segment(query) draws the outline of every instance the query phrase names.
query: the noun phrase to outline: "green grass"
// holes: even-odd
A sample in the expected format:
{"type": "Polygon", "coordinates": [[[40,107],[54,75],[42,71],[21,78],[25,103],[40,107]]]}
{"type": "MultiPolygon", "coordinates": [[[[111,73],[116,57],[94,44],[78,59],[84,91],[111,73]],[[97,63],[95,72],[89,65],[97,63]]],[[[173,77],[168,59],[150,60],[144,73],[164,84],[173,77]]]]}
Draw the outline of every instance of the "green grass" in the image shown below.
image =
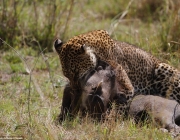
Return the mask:
{"type": "Polygon", "coordinates": [[[112,120],[102,123],[96,123],[87,118],[83,119],[80,123],[78,117],[72,121],[66,121],[61,125],[56,125],[56,118],[59,113],[62,100],[62,92],[67,79],[63,76],[58,56],[53,50],[53,42],[55,38],[60,38],[65,41],[74,36],[89,31],[97,29],[105,29],[111,33],[112,38],[134,44],[152,54],[161,60],[180,70],[180,48],[177,43],[175,47],[170,41],[179,42],[178,38],[180,33],[178,24],[180,23],[177,19],[175,21],[176,14],[176,10],[169,9],[168,16],[162,13],[163,9],[156,9],[156,11],[151,13],[149,8],[138,7],[136,0],[129,4],[129,1],[123,2],[116,0],[110,0],[108,3],[101,0],[97,2],[93,0],[87,1],[81,0],[78,2],[74,1],[70,17],[66,23],[72,0],[62,1],[55,0],[49,5],[50,1],[45,2],[41,0],[34,1],[18,1],[16,7],[17,15],[14,14],[13,5],[13,0],[9,1],[1,1],[0,9],[7,8],[8,18],[2,19],[3,10],[0,10],[1,22],[0,26],[6,25],[8,30],[0,30],[0,37],[12,46],[20,54],[18,54],[10,47],[4,44],[0,43],[0,117],[0,136],[22,136],[26,139],[88,139],[97,140],[115,139],[119,140],[130,139],[144,140],[155,139],[172,139],[170,134],[161,132],[157,127],[150,123],[144,124],[143,126],[135,125],[132,120],[121,121],[121,119],[116,121],[112,120]],[[120,21],[119,19],[122,14],[126,9],[128,12],[120,21]],[[17,22],[9,22],[12,17],[17,18],[17,22]],[[31,79],[26,64],[32,70],[31,79]],[[23,57],[27,64],[23,63],[19,56],[23,57]],[[14,23],[13,26],[17,25],[13,31],[10,23],[14,23]],[[44,56],[42,56],[42,52],[39,47],[42,48],[44,56]],[[38,11],[30,13],[36,9],[38,11]],[[172,34],[175,30],[177,34],[172,34]],[[3,8],[3,2],[6,2],[3,8]],[[57,8],[53,11],[54,6],[57,8]]]}
{"type": "MultiPolygon", "coordinates": [[[[163,133],[156,127],[151,124],[145,124],[142,126],[135,125],[131,120],[122,121],[121,119],[116,121],[110,120],[104,123],[96,123],[92,121],[88,118],[83,119],[80,124],[78,117],[72,121],[66,121],[61,125],[56,125],[56,118],[60,112],[60,108],[62,99],[62,92],[64,85],[66,82],[66,78],[63,77],[60,66],[58,57],[56,53],[46,53],[45,55],[50,65],[50,70],[55,87],[55,91],[53,91],[52,84],[49,75],[49,69],[46,65],[44,60],[41,55],[39,56],[33,53],[29,53],[29,49],[19,49],[18,51],[21,55],[25,57],[28,65],[32,68],[34,67],[34,71],[32,73],[32,77],[35,79],[30,81],[30,75],[20,70],[14,71],[11,70],[10,64],[14,63],[14,61],[9,61],[9,55],[16,56],[16,53],[12,51],[8,52],[4,52],[4,57],[0,58],[3,65],[0,68],[1,69],[0,98],[0,112],[1,116],[0,123],[1,128],[0,132],[0,136],[22,136],[26,139],[93,139],[143,139],[147,140],[152,139],[172,139],[168,133],[163,133]],[[29,86],[29,82],[31,82],[31,89],[29,86]],[[29,94],[29,89],[30,91],[30,97],[29,94]]],[[[24,67],[23,63],[18,61],[16,64],[20,67],[24,67]]]]}

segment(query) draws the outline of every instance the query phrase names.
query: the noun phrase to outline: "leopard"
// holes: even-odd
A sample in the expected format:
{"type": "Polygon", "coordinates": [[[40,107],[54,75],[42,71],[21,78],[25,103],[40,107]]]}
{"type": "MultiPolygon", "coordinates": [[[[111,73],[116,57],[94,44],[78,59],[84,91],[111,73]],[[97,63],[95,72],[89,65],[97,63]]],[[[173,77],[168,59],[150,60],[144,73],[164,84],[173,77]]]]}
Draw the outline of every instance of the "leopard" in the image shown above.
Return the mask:
{"type": "MultiPolygon", "coordinates": [[[[65,77],[69,78],[71,88],[73,89],[74,94],[76,94],[76,101],[80,98],[82,93],[80,92],[79,79],[85,75],[88,71],[96,67],[98,59],[102,60],[110,64],[119,65],[119,74],[117,75],[119,82],[123,83],[125,91],[124,93],[127,99],[128,105],[132,100],[133,96],[140,94],[151,95],[158,93],[158,96],[162,96],[162,97],[175,100],[180,104],[180,72],[176,69],[168,64],[164,63],[154,56],[137,46],[124,42],[113,39],[106,30],[96,30],[78,35],[73,37],[66,42],[65,43],[59,39],[55,39],[54,46],[56,51],[59,56],[60,62],[62,67],[62,71],[65,77]],[[122,79],[121,75],[122,72],[127,74],[122,79]]],[[[73,103],[76,105],[77,101],[73,103]]]]}

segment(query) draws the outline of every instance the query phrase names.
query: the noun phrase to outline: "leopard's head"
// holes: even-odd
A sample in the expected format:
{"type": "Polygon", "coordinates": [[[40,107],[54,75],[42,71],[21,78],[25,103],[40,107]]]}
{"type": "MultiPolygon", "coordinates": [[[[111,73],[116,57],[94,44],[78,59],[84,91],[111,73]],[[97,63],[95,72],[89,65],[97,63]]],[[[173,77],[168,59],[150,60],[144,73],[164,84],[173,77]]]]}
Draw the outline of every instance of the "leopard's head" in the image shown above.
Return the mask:
{"type": "Polygon", "coordinates": [[[63,74],[70,80],[70,82],[76,81],[86,73],[90,69],[95,67],[97,63],[97,56],[99,56],[103,55],[104,57],[108,57],[108,54],[103,52],[105,50],[104,46],[107,47],[106,50],[111,48],[107,45],[113,40],[111,40],[109,35],[106,31],[102,30],[97,30],[95,31],[94,31],[79,35],[72,38],[67,42],[65,43],[58,39],[54,42],[54,46],[59,56],[62,67],[63,74]]]}

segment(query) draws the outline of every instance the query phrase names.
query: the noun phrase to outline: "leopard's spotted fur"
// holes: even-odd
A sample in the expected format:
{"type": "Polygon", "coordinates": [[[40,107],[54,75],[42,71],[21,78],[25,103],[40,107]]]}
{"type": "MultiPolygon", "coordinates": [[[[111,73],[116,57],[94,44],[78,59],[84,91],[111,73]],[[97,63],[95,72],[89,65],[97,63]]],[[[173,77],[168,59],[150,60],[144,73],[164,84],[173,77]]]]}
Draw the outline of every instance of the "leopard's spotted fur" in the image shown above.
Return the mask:
{"type": "MultiPolygon", "coordinates": [[[[100,30],[94,31],[79,35],[72,38],[67,42],[63,44],[60,40],[56,40],[54,45],[56,50],[59,55],[62,67],[63,74],[69,79],[71,84],[74,88],[78,86],[76,81],[81,77],[90,69],[95,67],[98,58],[106,62],[111,62],[113,61],[121,65],[121,69],[123,69],[127,74],[134,88],[134,94],[152,94],[157,93],[161,96],[177,100],[180,104],[180,73],[175,69],[167,64],[163,63],[148,53],[137,47],[124,42],[120,42],[112,39],[106,31],[100,30]]],[[[127,93],[127,96],[133,96],[133,90],[131,87],[127,93]]]]}

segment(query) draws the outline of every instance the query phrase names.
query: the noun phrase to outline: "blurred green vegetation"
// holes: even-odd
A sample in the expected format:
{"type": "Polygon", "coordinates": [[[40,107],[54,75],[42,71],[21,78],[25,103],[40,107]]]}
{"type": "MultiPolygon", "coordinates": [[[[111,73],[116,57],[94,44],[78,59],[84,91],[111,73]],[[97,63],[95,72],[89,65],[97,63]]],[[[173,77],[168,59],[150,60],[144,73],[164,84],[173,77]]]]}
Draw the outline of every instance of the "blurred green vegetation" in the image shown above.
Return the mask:
{"type": "MultiPolygon", "coordinates": [[[[104,29],[110,31],[112,36],[116,36],[117,40],[127,41],[134,44],[135,42],[125,36],[127,32],[134,38],[133,33],[140,30],[145,33],[148,38],[153,35],[148,33],[152,25],[156,27],[154,34],[159,34],[158,38],[159,40],[159,46],[162,51],[169,51],[169,43],[172,50],[175,51],[179,50],[180,36],[180,0],[129,0],[125,1],[121,0],[110,0],[106,1],[102,0],[98,1],[94,0],[28,0],[0,0],[0,37],[12,46],[18,48],[27,47],[31,47],[38,50],[40,46],[47,51],[52,51],[52,46],[53,42],[56,38],[60,38],[64,41],[75,35],[85,32],[97,29],[104,29]],[[136,25],[136,30],[131,28],[136,25]],[[145,28],[141,28],[140,26],[146,26],[145,28]],[[114,25],[119,25],[115,27],[114,25]]],[[[9,47],[0,43],[0,48],[4,50],[9,48],[9,47]]]]}

